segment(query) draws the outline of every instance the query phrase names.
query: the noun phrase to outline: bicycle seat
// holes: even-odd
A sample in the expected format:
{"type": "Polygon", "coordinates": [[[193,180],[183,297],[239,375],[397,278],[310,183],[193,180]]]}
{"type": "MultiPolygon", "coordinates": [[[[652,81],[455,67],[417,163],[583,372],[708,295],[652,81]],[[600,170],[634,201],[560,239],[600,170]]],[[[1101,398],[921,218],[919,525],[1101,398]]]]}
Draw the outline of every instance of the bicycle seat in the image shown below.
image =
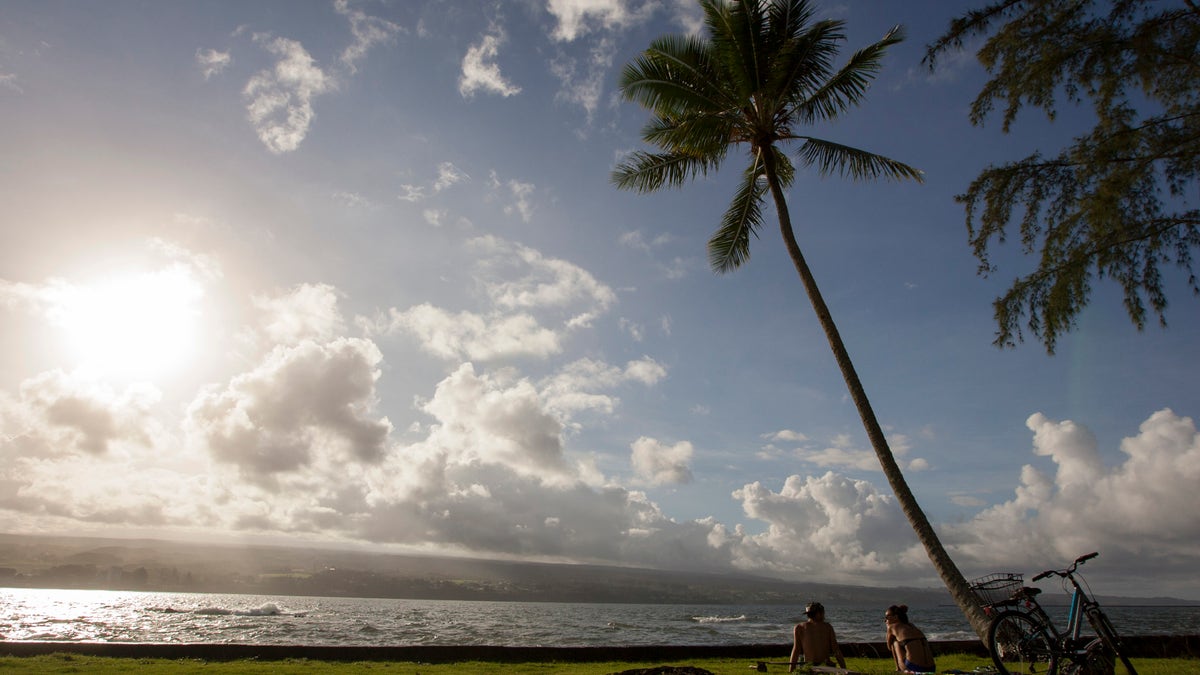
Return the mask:
{"type": "Polygon", "coordinates": [[[1041,593],[1043,591],[1039,588],[1035,587],[1023,587],[1017,595],[1024,597],[1032,598],[1041,593]]]}

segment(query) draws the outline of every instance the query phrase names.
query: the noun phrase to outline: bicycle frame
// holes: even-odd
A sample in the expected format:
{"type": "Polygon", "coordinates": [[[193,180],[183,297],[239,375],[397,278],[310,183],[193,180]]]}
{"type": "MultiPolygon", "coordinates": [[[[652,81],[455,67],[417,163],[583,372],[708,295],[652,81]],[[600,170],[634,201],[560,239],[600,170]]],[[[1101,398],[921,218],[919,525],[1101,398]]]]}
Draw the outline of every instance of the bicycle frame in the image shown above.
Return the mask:
{"type": "Polygon", "coordinates": [[[1072,574],[1067,577],[1073,586],[1072,598],[1071,600],[1066,633],[1073,642],[1078,641],[1081,636],[1083,621],[1086,610],[1093,606],[1099,605],[1089,597],[1072,574]]]}
{"type": "Polygon", "coordinates": [[[1026,599],[1028,610],[1038,616],[1048,630],[1054,635],[1063,656],[1080,663],[1086,660],[1095,643],[1103,644],[1113,652],[1113,656],[1121,661],[1130,675],[1137,675],[1134,667],[1124,653],[1119,636],[1111,626],[1098,603],[1076,576],[1076,570],[1081,564],[1099,555],[1093,552],[1078,558],[1067,569],[1059,571],[1052,570],[1041,573],[1033,578],[1034,582],[1049,576],[1056,576],[1069,582],[1073,588],[1066,632],[1061,634],[1034,597],[1026,599]],[[1085,644],[1081,639],[1085,619],[1095,633],[1095,639],[1085,644]]]}

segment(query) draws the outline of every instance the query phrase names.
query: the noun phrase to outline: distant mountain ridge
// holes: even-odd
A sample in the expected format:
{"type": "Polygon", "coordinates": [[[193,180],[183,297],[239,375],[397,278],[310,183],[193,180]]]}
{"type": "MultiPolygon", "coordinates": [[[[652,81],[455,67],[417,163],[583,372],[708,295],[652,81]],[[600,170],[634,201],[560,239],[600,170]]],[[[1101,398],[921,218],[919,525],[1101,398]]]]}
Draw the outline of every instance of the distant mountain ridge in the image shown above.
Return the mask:
{"type": "MultiPolygon", "coordinates": [[[[226,593],[428,599],[699,604],[802,604],[812,599],[843,606],[876,607],[902,602],[916,607],[951,603],[947,591],[936,588],[885,588],[789,581],[744,574],[716,574],[596,565],[529,562],[260,545],[246,546],[140,539],[118,539],[0,534],[0,586],[226,593]]],[[[1108,604],[1195,604],[1171,598],[1109,598],[1108,604]]]]}

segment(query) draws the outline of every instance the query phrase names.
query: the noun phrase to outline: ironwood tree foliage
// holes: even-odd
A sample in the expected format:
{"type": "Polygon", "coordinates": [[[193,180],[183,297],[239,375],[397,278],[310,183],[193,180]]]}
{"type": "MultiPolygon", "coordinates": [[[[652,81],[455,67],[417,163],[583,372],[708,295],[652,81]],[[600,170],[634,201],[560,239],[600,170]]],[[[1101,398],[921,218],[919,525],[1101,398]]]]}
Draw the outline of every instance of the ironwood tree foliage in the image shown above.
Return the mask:
{"type": "Polygon", "coordinates": [[[660,37],[623,70],[620,87],[625,99],[638,102],[653,114],[641,137],[662,152],[634,152],[614,170],[612,179],[618,188],[647,192],[681,185],[718,169],[732,148],[745,149],[748,159],[730,205],[708,244],[710,266],[719,273],[732,271],[749,260],[751,240],[763,226],[762,204],[769,194],[774,204],[782,239],[830,345],[884,473],[901,507],[947,588],[981,637],[987,622],[965,579],[948,555],[910,489],[885,438],[831,314],[796,239],[784,191],[795,180],[794,164],[783,146],[796,144],[795,160],[823,176],[840,175],[855,178],[921,179],[921,171],[887,157],[810,135],[809,129],[853,109],[862,101],[887,49],[903,39],[899,28],[889,31],[881,40],[855,52],[840,69],[833,63],[845,38],[842,21],[815,21],[809,0],[699,0],[705,14],[705,35],[660,37]]]}
{"type": "Polygon", "coordinates": [[[998,346],[1011,347],[1023,340],[1026,329],[1053,354],[1058,338],[1071,330],[1089,300],[1095,280],[1110,279],[1122,288],[1125,310],[1140,331],[1152,316],[1165,327],[1170,267],[1180,268],[1193,295],[1200,294],[1192,258],[1200,244],[1200,212],[1196,208],[1200,155],[1200,8],[1195,0],[996,0],[952,20],[946,33],[928,46],[924,62],[935,69],[937,57],[973,38],[987,38],[976,56],[991,76],[972,104],[970,120],[978,126],[1001,105],[1004,133],[1024,107],[1041,108],[1053,121],[1063,104],[1090,105],[1096,124],[1052,157],[1038,152],[1020,160],[987,167],[956,200],[965,205],[969,239],[983,276],[998,272],[989,254],[1016,230],[1023,253],[1038,256],[1037,269],[1020,277],[994,302],[998,346]]]}

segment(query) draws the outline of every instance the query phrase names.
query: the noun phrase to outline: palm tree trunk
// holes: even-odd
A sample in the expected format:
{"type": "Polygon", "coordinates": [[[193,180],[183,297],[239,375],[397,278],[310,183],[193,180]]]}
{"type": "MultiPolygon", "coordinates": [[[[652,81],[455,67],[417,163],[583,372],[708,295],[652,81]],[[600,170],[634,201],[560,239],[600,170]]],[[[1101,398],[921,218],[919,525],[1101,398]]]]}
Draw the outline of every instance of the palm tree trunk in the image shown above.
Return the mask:
{"type": "Polygon", "coordinates": [[[789,212],[777,174],[773,147],[769,146],[761,151],[767,182],[775,204],[784,242],[826,336],[876,455],[901,508],[951,595],[981,640],[986,640],[988,621],[968,583],[946,551],[910,489],[881,429],[835,323],[795,238],[789,212]]]}

